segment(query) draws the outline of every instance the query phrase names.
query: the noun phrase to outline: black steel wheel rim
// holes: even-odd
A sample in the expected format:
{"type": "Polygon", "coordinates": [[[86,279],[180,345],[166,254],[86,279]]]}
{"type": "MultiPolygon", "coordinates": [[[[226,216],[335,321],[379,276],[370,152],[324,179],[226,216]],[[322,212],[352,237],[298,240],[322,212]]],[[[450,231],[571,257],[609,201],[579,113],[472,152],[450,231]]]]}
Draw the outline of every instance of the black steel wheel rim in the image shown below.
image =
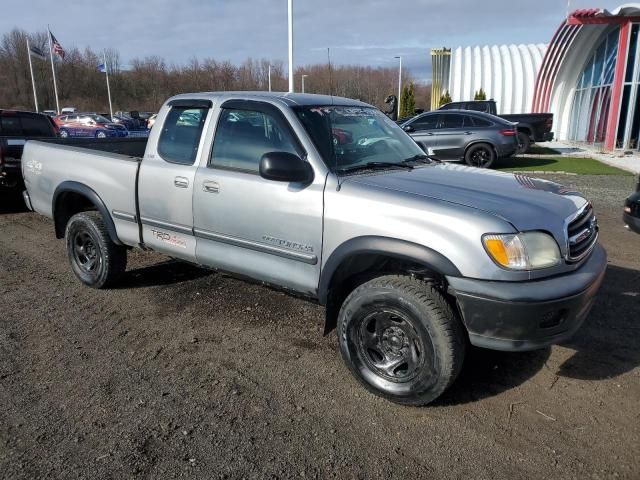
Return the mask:
{"type": "Polygon", "coordinates": [[[422,371],[426,363],[427,353],[424,343],[408,316],[399,311],[386,309],[372,312],[365,316],[357,329],[355,341],[357,354],[364,366],[377,376],[385,380],[396,383],[402,383],[411,381],[422,371]]]}
{"type": "Polygon", "coordinates": [[[91,235],[85,231],[79,231],[74,234],[72,242],[72,251],[74,260],[81,270],[89,274],[96,275],[102,264],[102,259],[100,249],[97,243],[91,235]]]}
{"type": "Polygon", "coordinates": [[[474,151],[471,156],[472,164],[476,166],[481,167],[487,164],[490,160],[490,152],[483,148],[481,148],[474,151]]]}

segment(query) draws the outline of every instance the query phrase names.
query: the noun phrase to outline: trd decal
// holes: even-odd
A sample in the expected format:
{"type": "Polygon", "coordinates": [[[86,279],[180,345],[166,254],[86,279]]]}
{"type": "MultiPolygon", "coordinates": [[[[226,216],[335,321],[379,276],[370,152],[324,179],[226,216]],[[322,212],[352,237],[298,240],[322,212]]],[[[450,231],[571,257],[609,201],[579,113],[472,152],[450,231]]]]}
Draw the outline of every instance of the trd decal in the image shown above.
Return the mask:
{"type": "Polygon", "coordinates": [[[158,240],[164,243],[174,246],[187,249],[187,243],[184,238],[177,235],[152,229],[151,230],[153,236],[158,240]]]}

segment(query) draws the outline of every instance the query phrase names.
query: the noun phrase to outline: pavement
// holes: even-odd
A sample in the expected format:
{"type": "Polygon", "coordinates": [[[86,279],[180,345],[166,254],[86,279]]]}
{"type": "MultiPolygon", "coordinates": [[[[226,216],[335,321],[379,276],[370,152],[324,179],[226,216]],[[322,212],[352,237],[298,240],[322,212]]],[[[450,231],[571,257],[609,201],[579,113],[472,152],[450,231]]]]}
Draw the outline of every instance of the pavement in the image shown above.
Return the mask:
{"type": "Polygon", "coordinates": [[[592,199],[601,225],[600,241],[609,253],[609,268],[590,315],[575,336],[563,344],[532,352],[508,353],[470,348],[459,379],[437,402],[425,408],[402,407],[371,395],[353,378],[341,361],[336,332],[322,336],[324,312],[319,306],[268,288],[140,250],[130,251],[126,275],[115,289],[95,290],[81,286],[69,268],[64,242],[55,239],[52,221],[25,210],[18,194],[13,202],[0,197],[0,479],[127,479],[131,478],[274,479],[312,478],[327,479],[640,479],[640,344],[638,340],[640,312],[640,236],[624,230],[620,205],[636,183],[632,176],[546,176],[592,199]]]}
{"type": "Polygon", "coordinates": [[[555,141],[541,144],[541,146],[547,147],[556,150],[563,155],[587,157],[592,158],[608,165],[622,169],[636,174],[640,174],[640,151],[634,150],[625,151],[603,152],[601,147],[592,146],[567,142],[555,141]]]}

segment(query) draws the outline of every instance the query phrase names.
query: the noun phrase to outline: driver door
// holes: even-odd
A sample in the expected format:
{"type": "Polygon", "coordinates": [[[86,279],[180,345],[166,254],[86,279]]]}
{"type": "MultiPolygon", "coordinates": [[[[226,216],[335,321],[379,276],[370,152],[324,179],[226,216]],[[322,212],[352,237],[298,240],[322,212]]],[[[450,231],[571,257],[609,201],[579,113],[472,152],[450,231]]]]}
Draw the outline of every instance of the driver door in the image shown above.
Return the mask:
{"type": "Polygon", "coordinates": [[[434,155],[437,142],[437,128],[440,115],[439,113],[426,113],[418,117],[408,124],[411,128],[408,133],[428,155],[434,155]]]}
{"type": "Polygon", "coordinates": [[[305,153],[287,119],[277,107],[263,101],[229,100],[220,107],[210,159],[197,169],[194,182],[194,231],[197,239],[196,254],[198,262],[265,282],[284,286],[300,292],[315,293],[319,280],[322,231],[324,176],[316,174],[313,182],[307,185],[266,180],[259,175],[259,164],[263,154],[276,151],[293,153],[305,159],[305,153]]]}

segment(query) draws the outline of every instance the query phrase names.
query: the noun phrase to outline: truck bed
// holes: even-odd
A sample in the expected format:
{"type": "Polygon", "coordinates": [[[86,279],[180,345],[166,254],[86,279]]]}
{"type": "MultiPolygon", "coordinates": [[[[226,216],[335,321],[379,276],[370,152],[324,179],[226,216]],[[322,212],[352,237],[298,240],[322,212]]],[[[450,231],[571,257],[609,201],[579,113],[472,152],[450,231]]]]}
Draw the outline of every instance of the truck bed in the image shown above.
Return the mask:
{"type": "Polygon", "coordinates": [[[125,243],[135,245],[140,241],[137,223],[117,219],[119,211],[132,214],[137,211],[136,196],[136,181],[139,167],[147,141],[146,138],[123,139],[54,139],[43,141],[28,141],[25,146],[22,161],[23,174],[27,190],[31,192],[31,203],[34,210],[51,218],[55,208],[56,192],[64,182],[66,188],[70,185],[89,186],[109,209],[109,214],[114,217],[114,223],[119,238],[125,243]]]}

